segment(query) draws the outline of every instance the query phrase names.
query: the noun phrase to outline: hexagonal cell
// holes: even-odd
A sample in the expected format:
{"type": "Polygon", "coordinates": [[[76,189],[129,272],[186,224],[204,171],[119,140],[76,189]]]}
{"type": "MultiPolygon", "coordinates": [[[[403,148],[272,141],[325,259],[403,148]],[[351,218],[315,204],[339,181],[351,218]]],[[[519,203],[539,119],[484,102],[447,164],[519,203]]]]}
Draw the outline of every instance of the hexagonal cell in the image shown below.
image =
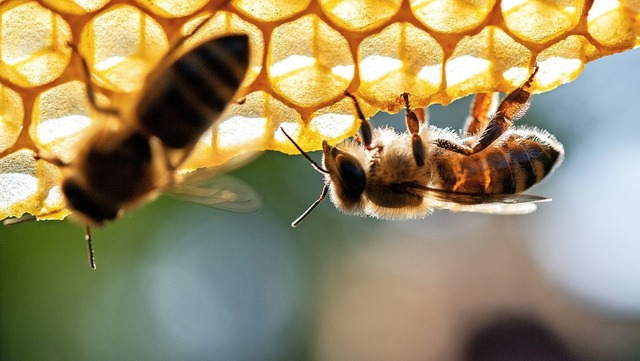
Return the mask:
{"type": "Polygon", "coordinates": [[[119,92],[132,92],[138,90],[142,87],[144,78],[165,53],[168,49],[168,42],[165,32],[153,18],[133,6],[119,5],[111,8],[94,17],[85,27],[82,32],[79,47],[80,51],[86,58],[90,68],[95,75],[94,80],[107,89],[119,92]]]}
{"type": "Polygon", "coordinates": [[[580,74],[584,67],[586,60],[585,54],[589,48],[594,48],[583,36],[574,35],[557,43],[541,52],[536,58],[536,62],[540,69],[536,75],[535,81],[537,91],[544,91],[553,89],[560,85],[573,80],[580,74]]]}
{"type": "MultiPolygon", "coordinates": [[[[258,27],[241,19],[238,15],[224,11],[218,11],[215,16],[200,28],[197,33],[192,35],[185,43],[189,48],[193,47],[202,42],[219,36],[225,34],[245,34],[249,36],[250,40],[250,53],[249,68],[241,87],[248,85],[254,81],[262,69],[262,63],[265,47],[263,35],[258,27]]],[[[207,15],[202,15],[189,20],[183,25],[182,34],[190,34],[196,26],[202,22],[207,15]]]]}
{"type": "Polygon", "coordinates": [[[362,41],[358,50],[358,54],[361,84],[358,92],[366,101],[385,110],[395,113],[404,107],[401,97],[402,92],[410,93],[415,106],[426,106],[430,97],[439,90],[442,80],[442,66],[444,59],[444,52],[440,44],[427,33],[409,23],[394,23],[376,34],[368,37],[362,41]]]}
{"type": "Polygon", "coordinates": [[[445,68],[447,83],[447,94],[452,100],[472,93],[489,92],[498,90],[503,91],[509,91],[521,85],[528,77],[531,71],[529,67],[532,54],[527,48],[510,37],[500,28],[492,26],[487,26],[477,35],[465,37],[459,42],[446,63],[445,68]]]}
{"type": "MultiPolygon", "coordinates": [[[[59,185],[55,185],[48,188],[42,189],[43,193],[44,201],[42,202],[42,206],[35,214],[38,220],[61,220],[72,213],[65,206],[65,201],[61,189],[59,185]]],[[[51,169],[52,172],[58,172],[58,169],[51,169]]]]}
{"type": "Polygon", "coordinates": [[[24,87],[34,87],[49,83],[59,77],[65,71],[70,59],[71,49],[65,45],[71,40],[71,30],[66,21],[60,16],[43,7],[37,1],[23,2],[7,2],[0,8],[1,24],[0,74],[14,84],[24,87]]]}
{"type": "Polygon", "coordinates": [[[33,151],[26,149],[21,149],[0,159],[0,219],[12,216],[20,216],[27,211],[30,206],[33,206],[33,197],[37,195],[38,187],[38,179],[36,167],[36,162],[33,151]]]}
{"type": "Polygon", "coordinates": [[[352,31],[368,31],[374,29],[383,25],[399,11],[402,0],[396,0],[378,1],[376,0],[320,0],[319,2],[324,12],[331,21],[338,26],[344,29],[352,31]]]}
{"type": "Polygon", "coordinates": [[[474,28],[483,23],[495,5],[496,0],[482,0],[478,1],[456,0],[410,0],[411,10],[419,21],[427,27],[435,31],[443,33],[460,33],[474,28]]]}
{"type": "Polygon", "coordinates": [[[280,122],[286,121],[298,124],[303,124],[301,117],[295,110],[287,106],[264,91],[256,91],[245,96],[243,104],[234,103],[229,105],[226,111],[214,125],[213,130],[206,133],[202,136],[198,144],[183,166],[181,166],[181,170],[190,170],[202,167],[209,167],[221,165],[240,154],[257,150],[278,149],[280,140],[274,140],[274,134],[277,130],[280,122]]]}
{"type": "MultiPolygon", "coordinates": [[[[66,162],[71,161],[77,151],[78,146],[88,135],[87,129],[93,124],[90,114],[89,104],[87,99],[85,83],[78,81],[72,81],[57,86],[43,92],[35,99],[32,117],[32,122],[29,130],[31,138],[40,149],[52,154],[66,162]]],[[[99,100],[107,101],[104,96],[99,96],[99,100]]]]}
{"type": "Polygon", "coordinates": [[[631,48],[634,44],[635,36],[633,31],[634,21],[623,4],[618,1],[595,1],[590,9],[587,17],[588,31],[591,36],[600,44],[607,47],[614,47],[631,48]]]}
{"type": "Polygon", "coordinates": [[[13,90],[0,84],[0,152],[4,152],[15,144],[23,128],[24,114],[23,102],[19,94],[13,90]]]}
{"type": "Polygon", "coordinates": [[[311,0],[299,0],[295,1],[285,0],[262,0],[258,1],[252,0],[232,0],[232,5],[240,12],[247,17],[264,22],[272,22],[284,20],[302,12],[309,6],[311,0]]]}
{"type": "Polygon", "coordinates": [[[271,37],[271,46],[267,60],[268,68],[268,76],[274,90],[298,106],[305,107],[313,107],[328,101],[341,95],[348,87],[354,76],[354,63],[349,46],[345,38],[338,32],[323,22],[315,15],[309,15],[275,28],[271,37]]]}
{"type": "Polygon", "coordinates": [[[584,0],[502,0],[501,7],[505,23],[509,30],[521,39],[541,44],[558,37],[573,29],[578,23],[583,12],[584,0]]]}
{"type": "Polygon", "coordinates": [[[257,91],[246,96],[244,104],[234,104],[230,106],[227,118],[214,126],[215,144],[221,150],[232,150],[237,147],[259,149],[273,149],[272,142],[279,142],[274,137],[273,132],[277,132],[281,122],[303,124],[301,117],[296,111],[276,99],[271,95],[262,91],[257,91]]]}
{"type": "Polygon", "coordinates": [[[71,14],[76,15],[82,15],[96,11],[100,9],[106,5],[111,0],[41,0],[43,3],[59,12],[71,14]]]}
{"type": "Polygon", "coordinates": [[[360,125],[360,121],[357,117],[353,101],[350,97],[346,97],[330,106],[320,109],[313,114],[311,120],[303,133],[309,133],[304,138],[308,139],[308,144],[314,144],[314,146],[306,149],[321,149],[322,141],[326,140],[329,144],[335,144],[357,132],[360,125]]]}
{"type": "Polygon", "coordinates": [[[182,0],[178,1],[172,0],[156,0],[152,1],[146,0],[134,0],[139,4],[143,6],[155,14],[164,17],[172,18],[186,16],[192,14],[200,9],[210,1],[208,0],[182,0]]]}

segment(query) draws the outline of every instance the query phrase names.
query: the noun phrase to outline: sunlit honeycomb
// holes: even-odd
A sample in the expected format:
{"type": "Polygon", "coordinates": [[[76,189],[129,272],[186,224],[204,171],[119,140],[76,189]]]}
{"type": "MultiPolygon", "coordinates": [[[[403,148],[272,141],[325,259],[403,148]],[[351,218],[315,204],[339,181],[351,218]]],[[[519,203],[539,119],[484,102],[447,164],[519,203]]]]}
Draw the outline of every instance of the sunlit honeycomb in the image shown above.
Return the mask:
{"type": "Polygon", "coordinates": [[[295,154],[295,149],[278,130],[282,126],[307,150],[319,149],[323,138],[333,144],[355,133],[359,125],[353,114],[353,105],[343,92],[355,93],[368,116],[380,110],[395,113],[401,109],[400,93],[410,92],[414,107],[436,103],[447,104],[460,97],[478,92],[509,91],[525,81],[535,63],[541,68],[533,83],[534,93],[548,91],[576,78],[588,61],[640,46],[640,0],[388,0],[208,0],[0,0],[0,218],[30,213],[42,219],[60,218],[68,214],[59,190],[60,172],[56,167],[32,156],[38,152],[51,154],[68,161],[92,129],[105,121],[88,106],[80,60],[67,44],[74,43],[88,63],[102,103],[126,107],[144,87],[145,77],[173,45],[192,30],[209,14],[217,14],[185,43],[187,47],[214,36],[227,33],[248,33],[251,43],[250,70],[238,94],[243,101],[231,104],[224,116],[204,135],[184,169],[220,165],[240,153],[257,150],[274,150],[295,154]]]}

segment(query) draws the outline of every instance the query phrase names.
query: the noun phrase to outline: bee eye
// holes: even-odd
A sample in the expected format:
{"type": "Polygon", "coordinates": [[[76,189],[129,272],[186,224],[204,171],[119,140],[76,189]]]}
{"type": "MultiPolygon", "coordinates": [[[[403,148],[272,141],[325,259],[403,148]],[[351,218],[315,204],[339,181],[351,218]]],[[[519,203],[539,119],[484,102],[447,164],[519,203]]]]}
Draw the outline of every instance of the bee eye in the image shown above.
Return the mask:
{"type": "Polygon", "coordinates": [[[366,175],[364,170],[357,159],[345,154],[338,154],[335,159],[337,166],[340,182],[345,191],[354,198],[359,198],[361,194],[364,190],[366,185],[366,175]]]}

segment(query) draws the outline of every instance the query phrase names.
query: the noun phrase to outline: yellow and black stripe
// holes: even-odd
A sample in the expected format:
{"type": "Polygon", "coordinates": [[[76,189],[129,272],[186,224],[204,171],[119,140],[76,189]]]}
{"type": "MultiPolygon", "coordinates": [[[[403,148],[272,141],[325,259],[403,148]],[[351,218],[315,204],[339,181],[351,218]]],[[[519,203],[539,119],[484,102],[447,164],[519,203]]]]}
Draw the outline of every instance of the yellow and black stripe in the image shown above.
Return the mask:
{"type": "Polygon", "coordinates": [[[458,193],[479,194],[514,194],[522,192],[539,182],[555,168],[563,158],[564,152],[562,145],[547,133],[533,129],[516,129],[509,133],[503,141],[499,141],[480,152],[468,156],[439,148],[432,155],[433,173],[433,187],[440,190],[458,193]]]}
{"type": "Polygon", "coordinates": [[[166,146],[177,149],[187,147],[195,143],[199,138],[216,120],[233,97],[243,80],[248,67],[249,53],[249,43],[247,35],[232,35],[213,39],[198,46],[179,58],[167,67],[150,76],[136,110],[140,125],[145,133],[158,137],[166,146]]]}

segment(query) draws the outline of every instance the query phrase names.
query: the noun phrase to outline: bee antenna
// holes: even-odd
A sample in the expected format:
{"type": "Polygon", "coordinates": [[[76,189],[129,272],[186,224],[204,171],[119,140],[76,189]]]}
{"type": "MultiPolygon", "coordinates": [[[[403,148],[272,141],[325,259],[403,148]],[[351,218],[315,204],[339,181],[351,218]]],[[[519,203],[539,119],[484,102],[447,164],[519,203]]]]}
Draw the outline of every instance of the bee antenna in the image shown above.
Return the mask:
{"type": "Polygon", "coordinates": [[[292,227],[297,227],[309,214],[313,212],[318,205],[324,200],[329,189],[329,183],[325,183],[325,185],[321,194],[319,198],[301,215],[294,221],[291,224],[292,227]]]}
{"type": "Polygon", "coordinates": [[[326,174],[330,174],[327,170],[323,168],[304,151],[287,133],[281,126],[280,129],[282,132],[291,142],[300,153],[302,155],[311,163],[312,167],[318,171],[318,172],[326,174]]]}
{"type": "Polygon", "coordinates": [[[85,239],[87,244],[88,252],[90,267],[93,270],[97,269],[96,268],[95,260],[94,255],[94,250],[93,248],[91,234],[89,225],[85,225],[85,239]]]}

